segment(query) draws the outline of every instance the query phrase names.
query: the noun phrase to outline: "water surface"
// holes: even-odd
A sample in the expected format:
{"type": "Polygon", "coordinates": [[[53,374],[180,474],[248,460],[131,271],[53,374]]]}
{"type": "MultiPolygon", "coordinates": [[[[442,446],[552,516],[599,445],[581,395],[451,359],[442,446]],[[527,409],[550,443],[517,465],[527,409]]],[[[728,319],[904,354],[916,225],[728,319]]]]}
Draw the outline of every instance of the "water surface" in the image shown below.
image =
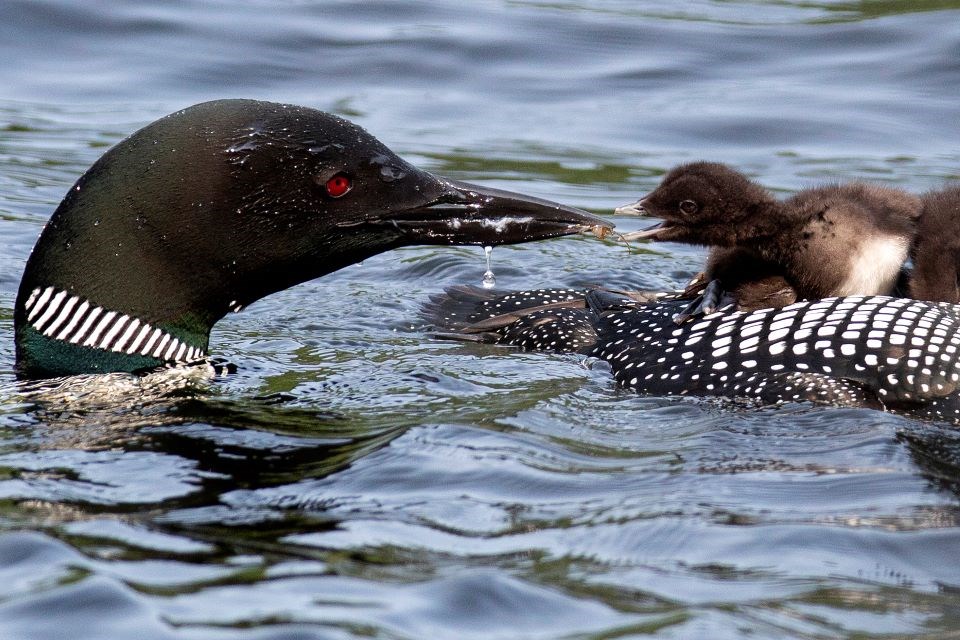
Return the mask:
{"type": "MultiPolygon", "coordinates": [[[[960,436],[955,428],[872,411],[792,405],[758,410],[710,400],[639,397],[616,390],[604,366],[570,357],[434,341],[417,324],[418,307],[447,284],[479,283],[486,264],[480,248],[414,248],[395,251],[265,299],[216,326],[211,349],[241,366],[237,374],[215,381],[71,380],[58,392],[31,393],[13,382],[12,307],[24,261],[42,225],[75,179],[108,147],[160,115],[208,98],[247,97],[293,102],[336,112],[365,126],[402,156],[440,175],[518,190],[606,213],[653,187],[666,168],[701,157],[731,162],[782,194],[823,181],[868,178],[922,192],[960,175],[960,2],[623,1],[385,2],[91,2],[7,0],[0,10],[0,405],[0,638],[257,638],[942,638],[960,634],[960,436]]],[[[704,253],[682,245],[647,245],[634,252],[585,237],[494,250],[498,288],[598,284],[646,288],[676,287],[697,271],[704,253]]]]}

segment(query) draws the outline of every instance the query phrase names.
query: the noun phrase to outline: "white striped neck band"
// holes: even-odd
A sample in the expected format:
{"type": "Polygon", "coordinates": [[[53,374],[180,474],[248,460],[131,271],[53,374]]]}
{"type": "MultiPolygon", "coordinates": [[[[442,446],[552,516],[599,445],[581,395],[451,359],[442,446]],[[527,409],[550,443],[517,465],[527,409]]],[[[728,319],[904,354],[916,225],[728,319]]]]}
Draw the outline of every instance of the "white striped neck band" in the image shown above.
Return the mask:
{"type": "Polygon", "coordinates": [[[27,322],[33,329],[50,338],[82,346],[124,354],[156,358],[161,361],[186,364],[207,357],[203,349],[190,345],[166,332],[136,318],[94,305],[89,301],[53,287],[33,289],[25,304],[27,322]]]}

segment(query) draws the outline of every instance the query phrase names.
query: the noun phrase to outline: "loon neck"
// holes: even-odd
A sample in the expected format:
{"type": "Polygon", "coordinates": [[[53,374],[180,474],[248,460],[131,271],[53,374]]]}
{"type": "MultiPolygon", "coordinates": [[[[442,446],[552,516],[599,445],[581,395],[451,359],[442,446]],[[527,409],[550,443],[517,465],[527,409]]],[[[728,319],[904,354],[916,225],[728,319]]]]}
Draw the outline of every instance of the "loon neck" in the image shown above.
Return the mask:
{"type": "MultiPolygon", "coordinates": [[[[95,261],[76,255],[78,261],[89,266],[88,278],[73,285],[62,282],[62,271],[44,269],[42,262],[27,270],[15,307],[18,368],[23,375],[61,375],[105,371],[138,371],[166,364],[188,364],[205,358],[208,352],[210,333],[214,324],[230,312],[239,312],[251,302],[303,280],[306,269],[292,270],[279,263],[269,279],[252,273],[238,282],[231,278],[219,278],[176,280],[170,275],[141,280],[135,276],[145,271],[143,262],[132,261],[126,277],[119,283],[114,274],[105,274],[95,261]],[[50,273],[48,280],[31,277],[38,271],[50,273]]],[[[312,277],[318,277],[358,261],[368,256],[347,251],[309,269],[312,277]]]]}
{"type": "Polygon", "coordinates": [[[92,301],[52,286],[32,289],[19,311],[25,319],[17,328],[17,346],[21,356],[21,367],[25,372],[38,371],[69,374],[81,371],[132,371],[155,367],[163,363],[186,364],[205,358],[208,346],[209,329],[190,330],[170,324],[150,322],[137,317],[101,306],[92,301]]]}

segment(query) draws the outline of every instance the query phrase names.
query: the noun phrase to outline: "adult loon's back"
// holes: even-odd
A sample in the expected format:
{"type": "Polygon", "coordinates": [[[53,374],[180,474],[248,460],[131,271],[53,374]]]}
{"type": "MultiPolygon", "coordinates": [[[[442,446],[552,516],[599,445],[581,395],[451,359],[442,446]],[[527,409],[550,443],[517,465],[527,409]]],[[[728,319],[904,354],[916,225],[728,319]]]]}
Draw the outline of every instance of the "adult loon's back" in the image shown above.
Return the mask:
{"type": "Polygon", "coordinates": [[[303,107],[247,100],[220,100],[194,106],[151,123],[110,150],[75,183],[45,227],[27,263],[18,294],[14,314],[18,373],[32,377],[146,369],[167,363],[184,363],[205,356],[211,327],[225,315],[273,292],[336,270],[392,248],[417,244],[493,244],[514,243],[568,234],[590,225],[610,225],[584,212],[523,195],[461,183],[431,175],[408,164],[360,127],[334,116],[303,107]]]}
{"type": "Polygon", "coordinates": [[[854,296],[796,303],[779,309],[713,314],[679,326],[671,320],[687,301],[649,300],[599,289],[587,290],[546,289],[497,295],[471,287],[461,287],[437,296],[424,312],[441,331],[467,339],[517,346],[524,349],[583,353],[608,362],[619,385],[644,394],[742,397],[765,403],[805,400],[834,405],[884,407],[932,418],[960,421],[960,306],[880,296],[854,296]]]}

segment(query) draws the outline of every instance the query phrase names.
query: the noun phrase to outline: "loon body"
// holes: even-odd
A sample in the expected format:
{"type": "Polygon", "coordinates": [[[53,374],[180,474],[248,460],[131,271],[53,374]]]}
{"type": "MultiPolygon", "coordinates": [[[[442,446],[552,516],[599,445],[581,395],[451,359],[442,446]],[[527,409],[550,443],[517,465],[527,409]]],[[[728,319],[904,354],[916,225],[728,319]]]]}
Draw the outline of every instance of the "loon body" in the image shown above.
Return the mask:
{"type": "Polygon", "coordinates": [[[602,290],[545,289],[496,295],[471,287],[460,287],[437,297],[425,309],[425,316],[450,336],[535,350],[582,353],[608,362],[618,385],[645,394],[740,397],[763,403],[807,401],[833,405],[883,407],[935,419],[960,420],[960,306],[881,296],[852,296],[794,303],[778,309],[713,314],[678,326],[672,320],[687,301],[638,299],[635,295],[602,290]]]}
{"type": "Polygon", "coordinates": [[[941,190],[925,194],[923,198],[923,209],[912,254],[914,267],[910,278],[909,287],[910,296],[916,299],[956,303],[960,302],[960,230],[960,185],[953,185],[941,190]]]}
{"type": "Polygon", "coordinates": [[[14,314],[18,373],[25,377],[142,370],[169,363],[186,363],[206,356],[210,330],[219,319],[267,295],[400,246],[422,244],[506,244],[565,235],[591,225],[611,225],[584,212],[523,195],[452,181],[418,170],[359,127],[343,119],[308,108],[247,100],[222,100],[196,105],[151,123],[110,150],[74,184],[42,232],[23,272],[14,314]]]}
{"type": "MultiPolygon", "coordinates": [[[[885,296],[899,278],[921,207],[920,200],[901,191],[857,183],[805,191],[782,203],[743,176],[720,164],[696,163],[671,171],[658,189],[625,212],[662,217],[664,224],[631,236],[712,245],[706,279],[719,278],[747,310],[716,313],[677,325],[675,317],[688,315],[688,294],[704,283],[696,281],[683,295],[654,297],[600,289],[545,289],[496,295],[470,287],[454,289],[434,298],[424,311],[429,320],[449,336],[543,351],[580,353],[608,362],[618,385],[642,394],[738,397],[761,403],[808,401],[830,405],[878,407],[960,423],[960,306],[885,296]]],[[[960,201],[960,190],[939,198],[925,198],[925,215],[936,239],[928,245],[921,232],[915,259],[921,262],[958,244],[943,228],[955,229],[960,213],[945,204],[960,201]]],[[[956,286],[958,263],[953,252],[945,267],[951,288],[956,286]]]]}
{"type": "Polygon", "coordinates": [[[737,279],[723,284],[728,290],[744,287],[749,298],[752,279],[744,264],[759,263],[762,278],[770,277],[769,265],[780,266],[783,281],[794,289],[796,299],[819,299],[832,296],[890,294],[894,291],[914,236],[916,220],[922,211],[920,199],[901,190],[860,182],[806,189],[783,201],[776,200],[768,191],[731,168],[718,163],[698,162],[673,168],[654,191],[634,205],[620,208],[617,212],[662,217],[663,223],[628,237],[680,242],[740,250],[731,261],[729,253],[713,252],[707,278],[720,278],[718,271],[735,271],[737,279]]]}

